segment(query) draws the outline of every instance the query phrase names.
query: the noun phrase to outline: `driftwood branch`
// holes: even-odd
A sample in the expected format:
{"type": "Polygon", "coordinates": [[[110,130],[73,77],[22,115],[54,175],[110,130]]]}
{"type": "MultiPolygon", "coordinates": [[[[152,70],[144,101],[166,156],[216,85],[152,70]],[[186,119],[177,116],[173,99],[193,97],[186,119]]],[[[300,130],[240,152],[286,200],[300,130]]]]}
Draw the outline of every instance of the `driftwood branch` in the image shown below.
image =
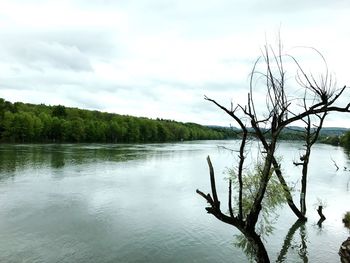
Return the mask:
{"type": "Polygon", "coordinates": [[[217,146],[219,149],[223,149],[231,152],[238,152],[240,151],[236,150],[226,147],[226,146],[219,145],[217,146]]]}
{"type": "Polygon", "coordinates": [[[209,155],[207,158],[207,162],[209,167],[210,175],[210,179],[211,187],[213,198],[214,206],[219,209],[220,209],[220,203],[218,199],[217,194],[215,182],[215,176],[213,167],[209,155]]]}
{"type": "Polygon", "coordinates": [[[205,208],[208,213],[212,214],[217,218],[226,223],[236,226],[240,224],[234,216],[228,216],[221,212],[220,207],[220,202],[218,199],[215,182],[215,176],[213,167],[209,155],[207,158],[207,162],[209,167],[210,179],[212,193],[213,197],[208,193],[209,194],[205,194],[197,188],[196,193],[203,197],[209,204],[210,206],[205,208]]]}
{"type": "Polygon", "coordinates": [[[304,164],[301,162],[297,162],[293,161],[293,164],[296,166],[300,166],[304,164]]]}
{"type": "Polygon", "coordinates": [[[323,220],[324,221],[326,220],[326,218],[323,213],[322,210],[323,210],[323,206],[321,205],[319,205],[317,211],[320,217],[319,221],[317,223],[318,226],[321,227],[322,227],[323,220]]]}
{"type": "MultiPolygon", "coordinates": [[[[236,110],[240,109],[244,112],[246,111],[244,108],[239,105],[235,108],[233,109],[232,103],[231,106],[231,110],[228,109],[209,97],[205,96],[205,100],[207,100],[213,103],[228,114],[235,120],[242,130],[242,136],[241,143],[239,151],[239,155],[238,174],[237,174],[239,186],[238,201],[238,218],[242,220],[243,218],[243,166],[245,161],[245,157],[244,152],[247,140],[248,134],[248,130],[244,123],[242,122],[241,118],[237,117],[236,110]]],[[[232,199],[231,194],[229,193],[229,210],[232,217],[233,214],[232,203],[232,199]]],[[[229,186],[229,191],[230,192],[231,192],[231,183],[229,186]]]]}
{"type": "Polygon", "coordinates": [[[205,199],[206,199],[207,202],[212,206],[214,206],[214,202],[210,195],[211,194],[207,194],[207,195],[203,193],[203,192],[198,189],[197,188],[196,193],[200,195],[205,199]]]}
{"type": "Polygon", "coordinates": [[[331,156],[331,159],[333,163],[336,168],[336,171],[340,170],[339,169],[339,167],[333,158],[331,156]]]}

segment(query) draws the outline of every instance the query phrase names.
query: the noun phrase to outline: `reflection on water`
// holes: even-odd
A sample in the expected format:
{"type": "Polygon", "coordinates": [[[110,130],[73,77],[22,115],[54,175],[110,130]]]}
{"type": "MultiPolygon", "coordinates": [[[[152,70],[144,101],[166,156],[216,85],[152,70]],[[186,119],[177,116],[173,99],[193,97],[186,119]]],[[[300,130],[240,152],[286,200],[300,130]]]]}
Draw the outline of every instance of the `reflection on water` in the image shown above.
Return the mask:
{"type": "MultiPolygon", "coordinates": [[[[307,223],[298,219],[289,229],[282,246],[280,251],[277,257],[276,262],[288,262],[287,256],[289,249],[296,251],[299,258],[300,262],[308,262],[307,239],[307,233],[305,223],[307,223]],[[300,240],[294,235],[299,228],[300,240]]],[[[233,242],[234,246],[241,249],[245,254],[249,261],[253,262],[255,257],[255,252],[252,246],[248,241],[243,234],[237,234],[233,242]]],[[[296,260],[296,258],[293,259],[296,260]]]]}
{"type": "Polygon", "coordinates": [[[292,248],[296,248],[298,251],[298,255],[299,255],[302,262],[308,262],[307,241],[307,235],[306,231],[305,222],[300,220],[297,220],[290,228],[284,240],[284,242],[277,258],[276,262],[285,262],[288,250],[292,247],[292,248]],[[292,246],[293,237],[294,238],[295,238],[295,234],[298,229],[300,230],[300,241],[295,243],[297,244],[292,246]]]}
{"type": "MultiPolygon", "coordinates": [[[[343,166],[343,170],[347,172],[348,172],[346,187],[347,191],[350,192],[350,164],[347,164],[343,166]]],[[[350,149],[345,148],[344,151],[346,154],[349,160],[350,158],[350,149]]]]}
{"type": "MultiPolygon", "coordinates": [[[[228,190],[223,171],[234,163],[236,153],[223,150],[216,145],[221,145],[233,149],[239,145],[234,141],[203,141],[169,144],[121,145],[99,144],[0,145],[0,262],[208,262],[246,262],[247,258],[241,249],[232,246],[232,237],[240,233],[235,229],[222,223],[205,213],[203,200],[194,193],[196,188],[209,189],[208,174],[205,158],[209,153],[218,176],[217,189],[224,202],[228,190]]],[[[324,145],[316,145],[311,165],[308,189],[308,223],[299,224],[287,206],[279,209],[280,218],[274,223],[275,232],[266,239],[267,249],[272,261],[283,262],[338,262],[339,245],[349,235],[341,221],[343,214],[350,209],[348,202],[350,194],[347,185],[350,173],[341,169],[335,171],[331,158],[336,160],[339,166],[350,167],[348,159],[341,148],[324,145]],[[323,222],[321,232],[317,226],[318,215],[313,206],[318,197],[328,204],[324,210],[327,220],[323,222]]],[[[299,185],[300,170],[292,165],[293,158],[299,155],[298,148],[303,146],[285,142],[278,147],[283,159],[283,167],[290,182],[299,185]]]]}
{"type": "Polygon", "coordinates": [[[38,167],[41,167],[49,165],[53,168],[60,168],[66,164],[83,164],[87,162],[106,161],[122,161],[145,158],[152,149],[141,146],[133,145],[134,146],[123,145],[105,145],[63,144],[53,144],[43,145],[39,144],[37,145],[3,145],[0,149],[0,167],[1,171],[6,171],[10,172],[23,168],[27,165],[38,167]]]}
{"type": "MultiPolygon", "coordinates": [[[[305,223],[307,223],[298,219],[289,229],[287,235],[285,236],[283,244],[279,253],[277,257],[276,262],[280,263],[283,262],[288,262],[291,260],[287,260],[288,251],[291,249],[297,252],[298,257],[300,262],[308,262],[307,239],[307,233],[305,223]],[[296,235],[296,231],[299,230],[300,240],[296,235]]],[[[235,236],[234,245],[242,250],[246,255],[249,261],[253,262],[255,255],[254,249],[251,245],[247,240],[244,235],[240,234],[235,236]]],[[[298,260],[295,257],[294,260],[298,260]]]]}

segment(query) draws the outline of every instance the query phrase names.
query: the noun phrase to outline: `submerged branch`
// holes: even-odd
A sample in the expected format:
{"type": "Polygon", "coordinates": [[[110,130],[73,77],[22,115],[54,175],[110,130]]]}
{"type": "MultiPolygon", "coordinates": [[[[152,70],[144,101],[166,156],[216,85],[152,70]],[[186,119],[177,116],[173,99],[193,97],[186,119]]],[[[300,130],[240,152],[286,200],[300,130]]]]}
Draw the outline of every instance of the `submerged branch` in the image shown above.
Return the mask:
{"type": "Polygon", "coordinates": [[[232,181],[233,180],[229,179],[229,183],[228,202],[229,212],[231,217],[234,217],[232,203],[232,181]]]}
{"type": "Polygon", "coordinates": [[[215,178],[214,171],[209,155],[207,158],[207,162],[209,167],[210,175],[211,188],[213,197],[214,206],[219,209],[220,209],[220,203],[218,199],[217,194],[215,182],[215,178]]]}
{"type": "Polygon", "coordinates": [[[322,209],[323,211],[323,206],[321,205],[319,205],[317,211],[320,217],[320,219],[317,223],[318,226],[321,227],[322,227],[323,220],[324,221],[326,220],[326,218],[323,214],[322,209]]]}
{"type": "Polygon", "coordinates": [[[302,221],[306,221],[307,219],[301,212],[294,203],[292,195],[286,182],[283,176],[281,171],[280,166],[277,161],[275,157],[273,157],[273,160],[272,160],[274,168],[275,173],[277,176],[280,183],[283,187],[285,198],[289,206],[296,216],[302,221]]]}
{"type": "Polygon", "coordinates": [[[339,167],[333,158],[331,156],[331,159],[333,163],[336,168],[336,171],[340,170],[339,169],[339,167]]]}

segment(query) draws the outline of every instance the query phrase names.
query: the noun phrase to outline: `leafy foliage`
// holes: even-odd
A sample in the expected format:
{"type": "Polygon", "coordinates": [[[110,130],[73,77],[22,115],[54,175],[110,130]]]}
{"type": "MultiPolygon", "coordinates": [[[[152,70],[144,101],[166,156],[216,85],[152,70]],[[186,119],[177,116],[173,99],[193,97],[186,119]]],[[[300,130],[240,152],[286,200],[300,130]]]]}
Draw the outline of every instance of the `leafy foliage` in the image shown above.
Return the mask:
{"type": "Polygon", "coordinates": [[[338,136],[328,136],[326,137],[321,139],[320,142],[323,143],[332,145],[336,146],[340,145],[340,137],[338,136]]]}
{"type": "Polygon", "coordinates": [[[350,212],[349,211],[345,213],[347,214],[345,214],[343,219],[342,220],[345,226],[346,227],[350,229],[350,212]]]}
{"type": "Polygon", "coordinates": [[[350,149],[350,131],[346,132],[343,136],[340,137],[340,145],[348,149],[350,149]]]}
{"type": "MultiPolygon", "coordinates": [[[[261,216],[260,225],[258,229],[258,233],[262,235],[262,234],[267,233],[265,234],[271,233],[273,229],[269,217],[279,207],[285,202],[284,190],[278,179],[274,174],[274,169],[272,168],[270,172],[270,176],[269,183],[266,189],[265,197],[262,202],[262,212],[261,216]]],[[[262,163],[258,161],[254,168],[246,172],[243,177],[243,212],[245,216],[250,210],[253,205],[254,198],[258,190],[259,185],[262,173],[262,163]]],[[[227,172],[233,183],[234,188],[238,189],[238,178],[236,174],[235,168],[229,168],[227,172]]],[[[234,199],[237,204],[239,202],[236,195],[234,199]]]]}
{"type": "MultiPolygon", "coordinates": [[[[269,183],[267,187],[265,197],[262,202],[262,208],[259,220],[256,229],[257,233],[263,238],[271,234],[274,229],[273,225],[279,215],[275,213],[276,209],[286,202],[284,194],[284,190],[278,179],[274,174],[274,169],[271,169],[269,183]]],[[[262,163],[258,162],[253,169],[249,170],[243,177],[243,196],[242,200],[243,204],[243,213],[246,215],[250,210],[253,205],[254,198],[258,189],[262,172],[262,163]]],[[[250,262],[254,262],[255,253],[254,249],[243,234],[237,234],[233,243],[234,246],[241,249],[246,255],[250,262]]],[[[231,168],[226,171],[233,183],[233,187],[238,189],[238,179],[236,173],[235,168],[231,168]]],[[[235,203],[238,203],[238,198],[236,195],[234,198],[235,203]]]]}
{"type": "Polygon", "coordinates": [[[140,118],[96,111],[92,111],[75,108],[69,108],[62,105],[52,106],[27,104],[18,102],[12,103],[0,98],[0,140],[3,142],[17,142],[21,143],[28,142],[113,142],[111,143],[122,142],[128,143],[135,142],[158,142],[187,140],[208,139],[224,139],[235,135],[222,131],[192,123],[183,123],[167,120],[160,119],[154,120],[146,118],[140,118]]]}

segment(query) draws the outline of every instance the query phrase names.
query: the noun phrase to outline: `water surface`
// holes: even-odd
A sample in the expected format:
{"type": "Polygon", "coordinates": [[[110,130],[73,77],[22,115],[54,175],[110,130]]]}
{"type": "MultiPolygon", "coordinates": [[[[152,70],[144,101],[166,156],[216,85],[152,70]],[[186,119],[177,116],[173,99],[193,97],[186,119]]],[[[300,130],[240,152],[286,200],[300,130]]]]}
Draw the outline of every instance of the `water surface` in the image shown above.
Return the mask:
{"type": "MultiPolygon", "coordinates": [[[[235,162],[236,154],[216,146],[221,145],[234,149],[238,147],[237,141],[199,141],[178,143],[131,145],[96,144],[0,145],[0,262],[248,262],[245,254],[233,244],[238,230],[219,221],[205,211],[205,201],[195,193],[195,189],[209,191],[209,178],[205,157],[210,154],[217,175],[219,196],[226,201],[227,184],[223,172],[235,162]]],[[[347,155],[342,148],[325,145],[315,145],[313,152],[308,183],[308,221],[305,226],[296,229],[290,239],[289,246],[287,235],[293,233],[290,229],[296,219],[286,206],[278,211],[281,215],[274,225],[276,230],[265,242],[272,261],[299,262],[338,262],[337,252],[341,243],[350,234],[341,221],[342,215],[349,209],[349,189],[350,171],[344,171],[342,167],[350,167],[347,155]],[[320,229],[316,224],[318,216],[314,206],[319,198],[327,204],[324,210],[327,219],[320,229]],[[341,169],[336,171],[332,158],[341,169]]],[[[300,169],[293,166],[292,161],[298,159],[302,144],[295,142],[282,142],[278,148],[288,180],[299,186],[300,169]]],[[[253,153],[249,158],[255,158],[253,153]]]]}

